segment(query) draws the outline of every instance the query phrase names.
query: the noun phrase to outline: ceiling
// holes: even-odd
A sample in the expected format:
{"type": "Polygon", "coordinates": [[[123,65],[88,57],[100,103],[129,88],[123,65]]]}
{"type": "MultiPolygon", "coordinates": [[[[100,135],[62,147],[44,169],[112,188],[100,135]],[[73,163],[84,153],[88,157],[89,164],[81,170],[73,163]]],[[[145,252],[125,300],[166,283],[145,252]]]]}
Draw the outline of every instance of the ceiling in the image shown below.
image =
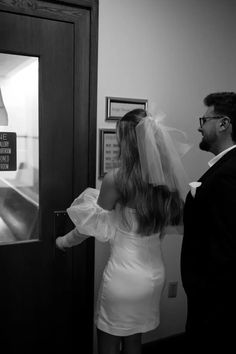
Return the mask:
{"type": "Polygon", "coordinates": [[[35,60],[35,57],[32,57],[17,55],[10,54],[0,53],[0,77],[5,77],[7,76],[17,69],[18,69],[23,66],[24,66],[29,63],[29,61],[35,60]]]}

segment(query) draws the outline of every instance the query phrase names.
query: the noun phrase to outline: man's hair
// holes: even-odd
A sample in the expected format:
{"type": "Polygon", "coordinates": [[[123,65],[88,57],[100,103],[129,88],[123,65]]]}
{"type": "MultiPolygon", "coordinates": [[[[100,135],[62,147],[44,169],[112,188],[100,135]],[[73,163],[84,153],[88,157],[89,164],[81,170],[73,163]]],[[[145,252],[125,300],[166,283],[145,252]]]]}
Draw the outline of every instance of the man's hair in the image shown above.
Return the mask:
{"type": "Polygon", "coordinates": [[[236,93],[232,92],[215,92],[217,93],[212,93],[208,95],[204,98],[204,104],[208,107],[212,106],[214,107],[214,111],[215,113],[220,115],[224,115],[230,118],[231,119],[232,129],[232,139],[235,143],[236,141],[236,93]]]}

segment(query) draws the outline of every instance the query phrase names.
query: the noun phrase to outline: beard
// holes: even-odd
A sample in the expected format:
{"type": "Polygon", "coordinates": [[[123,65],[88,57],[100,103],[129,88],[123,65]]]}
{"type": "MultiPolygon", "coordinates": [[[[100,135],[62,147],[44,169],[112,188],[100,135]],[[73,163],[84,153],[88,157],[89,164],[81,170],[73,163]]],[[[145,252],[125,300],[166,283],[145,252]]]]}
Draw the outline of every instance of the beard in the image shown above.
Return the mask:
{"type": "Polygon", "coordinates": [[[201,142],[199,144],[199,148],[204,151],[210,151],[210,146],[209,142],[208,142],[203,138],[201,142]]]}

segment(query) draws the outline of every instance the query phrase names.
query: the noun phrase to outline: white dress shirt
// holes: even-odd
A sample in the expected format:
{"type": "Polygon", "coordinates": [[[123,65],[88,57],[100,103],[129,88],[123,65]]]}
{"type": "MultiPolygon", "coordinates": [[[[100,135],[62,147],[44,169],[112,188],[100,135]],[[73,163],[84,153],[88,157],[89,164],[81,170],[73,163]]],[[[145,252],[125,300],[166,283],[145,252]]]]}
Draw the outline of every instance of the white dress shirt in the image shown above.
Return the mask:
{"type": "Polygon", "coordinates": [[[229,151],[235,148],[236,148],[236,144],[224,150],[213,158],[208,162],[208,165],[211,167],[224,155],[229,151]]]}

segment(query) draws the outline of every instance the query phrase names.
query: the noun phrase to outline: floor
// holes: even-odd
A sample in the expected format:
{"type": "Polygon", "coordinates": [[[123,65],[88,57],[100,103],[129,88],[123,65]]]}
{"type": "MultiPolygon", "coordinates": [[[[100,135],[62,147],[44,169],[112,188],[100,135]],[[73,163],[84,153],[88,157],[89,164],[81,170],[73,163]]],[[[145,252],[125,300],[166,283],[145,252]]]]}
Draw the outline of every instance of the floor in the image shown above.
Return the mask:
{"type": "Polygon", "coordinates": [[[161,350],[163,350],[162,354],[163,353],[168,353],[172,351],[176,353],[184,353],[184,335],[180,334],[180,335],[173,336],[166,339],[162,339],[154,342],[146,343],[143,346],[142,350],[142,354],[155,354],[160,353],[161,350]]]}

